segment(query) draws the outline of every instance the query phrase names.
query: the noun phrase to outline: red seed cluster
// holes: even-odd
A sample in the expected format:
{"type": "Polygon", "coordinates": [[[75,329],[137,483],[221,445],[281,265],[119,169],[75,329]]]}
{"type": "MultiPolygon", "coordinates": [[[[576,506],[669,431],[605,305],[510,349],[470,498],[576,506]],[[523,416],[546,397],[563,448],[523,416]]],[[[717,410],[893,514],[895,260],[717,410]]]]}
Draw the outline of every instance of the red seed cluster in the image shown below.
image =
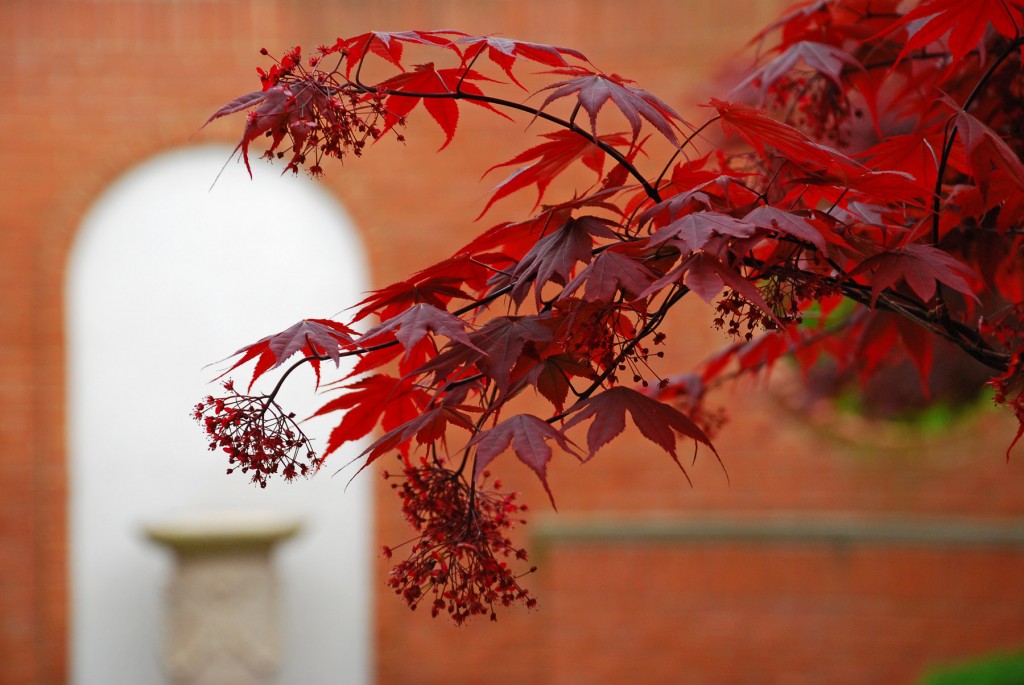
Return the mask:
{"type": "Polygon", "coordinates": [[[778,328],[775,322],[769,315],[757,306],[751,303],[740,294],[732,290],[726,290],[725,294],[716,304],[716,317],[713,321],[714,326],[720,330],[725,330],[727,334],[733,337],[742,337],[748,341],[752,340],[756,330],[774,330],[778,328]]]}
{"type": "MultiPolygon", "coordinates": [[[[432,616],[447,612],[455,624],[460,625],[472,616],[485,614],[496,620],[495,608],[521,602],[532,609],[537,603],[519,583],[519,578],[508,565],[511,560],[526,561],[526,551],[513,545],[508,536],[509,531],[518,523],[526,507],[517,503],[515,493],[500,493],[501,482],[496,481],[486,490],[487,473],[479,488],[467,483],[460,473],[431,463],[425,463],[417,467],[405,466],[401,474],[384,474],[402,500],[403,514],[419,536],[407,543],[411,545],[409,556],[394,567],[389,575],[388,584],[413,610],[425,599],[430,602],[432,616]]],[[[384,553],[389,559],[395,549],[384,547],[384,553]]]]}
{"type": "MultiPolygon", "coordinates": [[[[249,130],[262,131],[273,141],[263,158],[282,158],[290,149],[291,155],[286,170],[297,172],[300,165],[306,165],[312,175],[319,176],[323,174],[322,161],[325,156],[341,159],[348,154],[360,156],[368,142],[373,142],[395,126],[404,125],[404,118],[388,114],[383,104],[383,96],[380,92],[357,87],[335,70],[321,70],[322,57],[311,57],[305,64],[302,60],[300,47],[287,52],[268,72],[258,69],[268,104],[250,112],[249,130]],[[286,137],[291,145],[279,149],[286,137]]],[[[400,142],[405,138],[396,132],[396,137],[400,142]]]]}
{"type": "Polygon", "coordinates": [[[320,463],[307,437],[295,422],[295,413],[285,413],[278,404],[268,397],[258,397],[239,394],[230,380],[222,385],[229,395],[218,398],[208,396],[193,409],[193,418],[202,425],[210,441],[209,450],[220,449],[229,455],[229,474],[238,469],[250,475],[252,482],[265,488],[270,476],[279,474],[289,481],[300,475],[304,476],[316,471],[320,463]]]}
{"type": "Polygon", "coordinates": [[[803,322],[802,303],[817,301],[835,293],[835,287],[824,279],[810,278],[800,281],[789,281],[777,278],[767,278],[760,284],[758,291],[768,311],[750,301],[741,294],[731,289],[726,289],[723,296],[716,304],[716,318],[712,321],[715,327],[733,337],[741,337],[747,341],[752,340],[756,331],[777,331],[780,324],[797,324],[803,322]]]}

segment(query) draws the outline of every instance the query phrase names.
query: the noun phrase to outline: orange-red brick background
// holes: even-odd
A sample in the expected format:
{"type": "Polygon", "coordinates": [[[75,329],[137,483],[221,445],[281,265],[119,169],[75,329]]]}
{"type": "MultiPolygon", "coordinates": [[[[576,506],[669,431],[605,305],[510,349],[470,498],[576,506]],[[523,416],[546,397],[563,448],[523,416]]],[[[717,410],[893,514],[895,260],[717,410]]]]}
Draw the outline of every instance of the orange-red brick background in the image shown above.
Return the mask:
{"type": "MultiPolygon", "coordinates": [[[[551,469],[560,515],[553,517],[540,489],[509,460],[504,479],[525,490],[537,516],[523,533],[542,569],[528,581],[541,599],[541,608],[458,629],[406,609],[383,589],[383,563],[375,606],[375,664],[379,683],[906,683],[930,663],[1024,644],[1024,474],[1019,455],[1007,465],[1002,454],[1014,428],[1008,417],[985,412],[938,436],[922,437],[830,416],[807,419],[787,410],[772,393],[746,387],[721,399],[738,407],[717,445],[729,470],[730,481],[705,453],[690,471],[696,485],[689,489],[670,461],[630,433],[585,467],[564,461],[551,469]]],[[[309,47],[370,29],[455,28],[577,47],[603,68],[634,78],[695,119],[703,116],[693,105],[707,99],[709,76],[779,10],[780,2],[553,0],[236,1],[140,2],[8,0],[0,5],[0,175],[0,408],[0,683],[62,683],[67,679],[68,593],[62,289],[69,248],[85,212],[114,179],[151,155],[197,141],[236,141],[241,121],[219,123],[191,138],[207,115],[224,101],[253,88],[260,46],[277,53],[297,42],[309,47]]],[[[517,128],[467,111],[454,146],[434,156],[441,139],[426,121],[410,126],[407,147],[381,145],[357,163],[330,168],[325,183],[351,213],[366,244],[375,286],[443,257],[470,237],[485,190],[478,174],[530,143],[517,128]]],[[[696,362],[717,340],[704,307],[689,302],[674,320],[668,343],[684,364],[696,362]]],[[[380,541],[405,539],[393,500],[383,490],[377,499],[380,541]]]]}

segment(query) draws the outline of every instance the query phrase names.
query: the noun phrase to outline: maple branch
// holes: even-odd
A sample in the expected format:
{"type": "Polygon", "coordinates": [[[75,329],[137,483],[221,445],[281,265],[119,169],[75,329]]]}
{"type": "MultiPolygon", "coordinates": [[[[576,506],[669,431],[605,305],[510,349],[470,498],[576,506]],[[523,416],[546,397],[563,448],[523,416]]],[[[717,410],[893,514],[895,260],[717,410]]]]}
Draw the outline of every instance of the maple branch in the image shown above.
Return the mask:
{"type": "MultiPolygon", "coordinates": [[[[890,288],[885,289],[874,302],[870,287],[862,285],[847,277],[828,277],[778,265],[766,268],[761,261],[748,255],[741,260],[744,265],[758,269],[759,273],[751,276],[749,280],[762,280],[773,275],[792,282],[801,279],[819,280],[832,284],[846,297],[870,309],[881,309],[908,319],[954,344],[979,362],[996,371],[1005,372],[1013,355],[995,350],[983,339],[977,330],[951,318],[946,312],[937,317],[934,311],[890,288]]],[[[839,273],[843,273],[841,268],[825,255],[822,257],[839,273]]]]}
{"type": "MultiPolygon", "coordinates": [[[[936,320],[930,313],[930,311],[912,307],[888,297],[879,297],[874,307],[894,313],[918,324],[935,334],[951,342],[970,356],[984,365],[996,371],[1005,372],[1008,367],[1011,355],[999,352],[987,344],[975,330],[945,315],[936,320]]],[[[870,301],[870,295],[866,292],[855,295],[851,291],[844,289],[844,294],[866,306],[870,301]]]]}
{"type": "Polygon", "coordinates": [[[574,394],[578,398],[570,407],[547,419],[547,423],[554,423],[563,419],[574,410],[576,406],[590,397],[618,368],[644,339],[656,331],[663,321],[669,310],[685,296],[690,290],[687,286],[679,284],[673,284],[673,292],[668,294],[660,307],[648,320],[636,335],[623,346],[613,360],[586,389],[577,393],[574,389],[574,394]]]}
{"type": "Polygon", "coordinates": [[[297,369],[304,364],[309,363],[315,360],[322,361],[332,358],[328,355],[324,354],[322,355],[314,354],[305,357],[297,361],[285,371],[284,371],[272,390],[266,397],[266,401],[263,412],[265,413],[269,407],[281,390],[286,379],[297,369]]]}
{"type": "MultiPolygon", "coordinates": [[[[286,379],[296,370],[304,364],[316,361],[326,361],[334,358],[330,355],[326,354],[313,354],[305,357],[297,361],[284,371],[272,390],[266,397],[266,407],[269,407],[281,390],[286,379]]],[[[399,344],[399,340],[395,339],[389,341],[365,347],[361,347],[345,351],[341,351],[337,354],[339,358],[366,354],[375,351],[388,348],[399,344]]]]}
{"type": "Polygon", "coordinates": [[[657,178],[655,179],[654,186],[660,188],[665,175],[670,169],[672,165],[685,148],[706,128],[713,123],[721,119],[721,115],[716,115],[705,122],[686,137],[666,163],[657,178]]]}
{"type": "MultiPolygon", "coordinates": [[[[620,152],[613,146],[604,142],[597,136],[580,127],[571,120],[566,120],[534,107],[503,98],[483,94],[477,95],[457,90],[453,92],[422,92],[399,90],[365,85],[360,79],[360,70],[367,53],[364,53],[356,70],[355,79],[352,83],[358,90],[368,95],[372,94],[427,99],[440,99],[463,100],[489,104],[526,113],[554,124],[587,139],[625,168],[630,175],[637,181],[651,199],[658,203],[662,199],[657,190],[637,168],[620,152]]],[[[462,80],[468,72],[467,67],[463,72],[462,80]]],[[[578,105],[573,114],[579,109],[578,105]]]]}
{"type": "MultiPolygon", "coordinates": [[[[477,435],[481,430],[484,424],[490,417],[489,411],[484,411],[475,423],[472,431],[472,435],[477,435]]],[[[468,442],[466,446],[463,450],[462,459],[459,466],[454,472],[461,475],[467,463],[470,450],[468,442]]],[[[488,407],[493,406],[496,396],[497,386],[490,386],[490,397],[485,401],[488,407]]],[[[474,449],[473,467],[474,474],[476,470],[476,457],[477,453],[474,449]]]]}
{"type": "MultiPolygon", "coordinates": [[[[957,321],[945,314],[937,319],[932,309],[927,309],[887,288],[878,298],[874,304],[874,308],[894,313],[918,324],[935,334],[951,342],[975,359],[993,370],[1004,372],[1007,368],[1010,360],[1010,355],[994,349],[980,336],[976,330],[957,321]]],[[[843,295],[868,308],[872,307],[872,296],[869,288],[856,283],[851,280],[843,280],[836,283],[843,295]]]]}
{"type": "Polygon", "coordinates": [[[477,102],[482,102],[520,111],[555,124],[587,139],[625,168],[630,175],[635,179],[653,201],[660,202],[662,198],[658,192],[641,172],[618,150],[576,124],[533,107],[510,100],[493,96],[462,93],[415,93],[407,91],[395,91],[388,89],[380,89],[381,94],[440,99],[450,98],[457,100],[462,99],[477,102]]]}
{"type": "MultiPolygon", "coordinates": [[[[955,120],[944,141],[942,153],[937,170],[936,185],[934,191],[932,205],[932,241],[934,245],[938,245],[940,238],[940,214],[942,197],[941,193],[945,174],[954,143],[958,132],[958,127],[955,120]]],[[[961,107],[964,111],[968,110],[1005,60],[1024,44],[1022,40],[1018,38],[1010,43],[1005,50],[1001,52],[976,83],[961,107]]],[[[939,293],[941,298],[941,289],[939,293]]]]}

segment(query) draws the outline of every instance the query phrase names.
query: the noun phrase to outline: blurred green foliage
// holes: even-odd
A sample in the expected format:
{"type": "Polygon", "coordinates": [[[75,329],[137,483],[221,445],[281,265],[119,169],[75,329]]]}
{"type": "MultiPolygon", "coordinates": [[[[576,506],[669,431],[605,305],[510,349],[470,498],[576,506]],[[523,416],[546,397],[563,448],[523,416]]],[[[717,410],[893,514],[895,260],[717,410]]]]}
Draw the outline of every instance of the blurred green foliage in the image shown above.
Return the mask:
{"type": "Polygon", "coordinates": [[[955,665],[938,667],[929,670],[919,681],[919,685],[1024,685],[1024,651],[1019,652],[990,655],[955,665]]]}

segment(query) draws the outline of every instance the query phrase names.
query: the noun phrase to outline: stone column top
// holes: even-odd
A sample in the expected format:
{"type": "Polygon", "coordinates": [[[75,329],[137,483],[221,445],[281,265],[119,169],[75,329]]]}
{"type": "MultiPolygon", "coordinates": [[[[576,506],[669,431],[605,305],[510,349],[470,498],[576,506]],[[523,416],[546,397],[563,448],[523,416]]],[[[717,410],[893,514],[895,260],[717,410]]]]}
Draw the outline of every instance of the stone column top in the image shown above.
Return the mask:
{"type": "Polygon", "coordinates": [[[302,529],[302,520],[297,516],[274,511],[242,509],[238,510],[198,510],[175,515],[143,526],[144,533],[150,540],[167,546],[178,552],[183,552],[214,548],[268,548],[297,534],[302,529]]]}

